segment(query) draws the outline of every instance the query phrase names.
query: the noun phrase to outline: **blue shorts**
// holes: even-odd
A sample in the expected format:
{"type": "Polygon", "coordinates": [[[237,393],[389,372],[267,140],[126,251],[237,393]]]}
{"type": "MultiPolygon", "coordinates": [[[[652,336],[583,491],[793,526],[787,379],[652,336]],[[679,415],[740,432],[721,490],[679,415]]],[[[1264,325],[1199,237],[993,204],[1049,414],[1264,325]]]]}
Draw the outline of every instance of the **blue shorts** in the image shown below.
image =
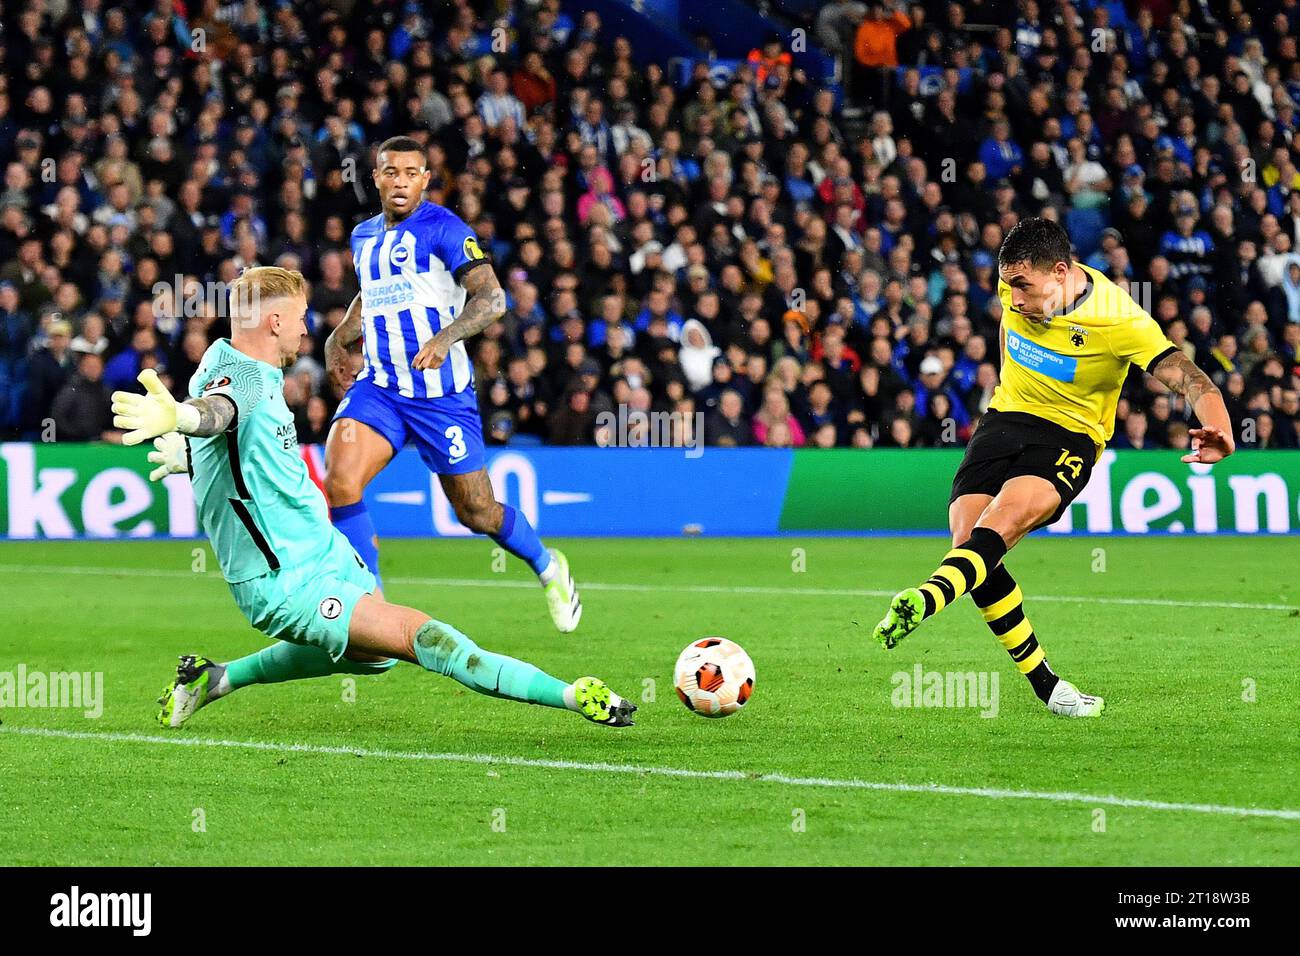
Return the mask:
{"type": "Polygon", "coordinates": [[[485,467],[485,453],[481,417],[473,388],[437,398],[407,398],[392,390],[376,386],[370,378],[354,381],[336,410],[334,420],[353,419],[374,429],[392,445],[395,455],[409,441],[415,443],[423,460],[433,473],[449,475],[466,474],[485,467]]]}

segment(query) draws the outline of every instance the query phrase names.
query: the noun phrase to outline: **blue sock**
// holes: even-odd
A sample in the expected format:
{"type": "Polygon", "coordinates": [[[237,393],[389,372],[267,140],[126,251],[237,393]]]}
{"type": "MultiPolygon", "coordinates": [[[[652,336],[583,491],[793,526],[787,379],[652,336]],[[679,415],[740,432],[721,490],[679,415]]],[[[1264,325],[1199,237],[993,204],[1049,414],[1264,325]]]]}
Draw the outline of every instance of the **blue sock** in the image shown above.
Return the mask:
{"type": "Polygon", "coordinates": [[[379,570],[378,551],[373,523],[363,500],[352,504],[341,506],[330,510],[330,519],[333,524],[349,541],[375,577],[378,587],[382,588],[379,570]]]}
{"type": "Polygon", "coordinates": [[[551,556],[526,518],[511,506],[503,504],[503,519],[500,531],[489,536],[499,545],[529,564],[539,576],[551,562],[551,556]]]}

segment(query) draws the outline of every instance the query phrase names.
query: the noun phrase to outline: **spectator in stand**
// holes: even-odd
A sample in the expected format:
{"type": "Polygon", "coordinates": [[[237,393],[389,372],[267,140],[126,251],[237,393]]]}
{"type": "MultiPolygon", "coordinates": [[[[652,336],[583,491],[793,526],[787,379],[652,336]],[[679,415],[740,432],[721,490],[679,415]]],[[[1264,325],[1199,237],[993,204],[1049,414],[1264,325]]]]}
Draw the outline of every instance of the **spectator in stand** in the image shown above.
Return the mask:
{"type": "Polygon", "coordinates": [[[532,50],[525,55],[522,64],[513,74],[512,85],[514,95],[529,116],[539,109],[555,101],[557,93],[557,85],[554,77],[547,68],[542,55],[538,50],[532,50]]]}
{"type": "Polygon", "coordinates": [[[115,354],[108,362],[103,373],[104,381],[110,392],[117,390],[140,390],[136,380],[139,373],[145,366],[146,356],[150,356],[157,362],[160,358],[156,350],[157,336],[151,327],[138,327],[132,335],[129,347],[115,354]]]}
{"type": "Polygon", "coordinates": [[[909,448],[914,447],[914,431],[911,419],[908,415],[897,415],[888,420],[888,433],[882,438],[881,446],[888,448],[909,448]]]}
{"type": "Polygon", "coordinates": [[[627,214],[626,209],[620,199],[613,194],[613,180],[608,171],[602,167],[594,170],[588,179],[590,189],[578,199],[578,220],[582,225],[587,225],[595,208],[602,207],[606,210],[607,215],[602,225],[611,226],[623,221],[627,214]]]}
{"type": "Polygon", "coordinates": [[[867,102],[880,106],[887,106],[893,68],[898,66],[897,42],[899,35],[911,27],[911,20],[906,14],[893,8],[894,4],[873,0],[868,2],[866,15],[858,27],[854,42],[854,54],[858,67],[855,89],[867,102]]]}
{"type": "Polygon", "coordinates": [[[591,410],[591,394],[575,386],[566,391],[562,404],[548,418],[549,442],[555,445],[584,445],[592,443],[595,417],[591,410]]]}
{"type": "Polygon", "coordinates": [[[790,408],[790,401],[780,383],[774,381],[765,386],[762,393],[763,397],[762,405],[754,416],[752,426],[754,439],[759,443],[771,447],[802,447],[806,440],[805,433],[790,408]]]}
{"type": "Polygon", "coordinates": [[[715,409],[707,414],[705,422],[705,443],[709,445],[732,447],[742,447],[752,445],[754,441],[753,430],[744,410],[744,402],[740,393],[732,389],[728,389],[722,392],[715,409]]]}
{"type": "Polygon", "coordinates": [[[1275,439],[1275,447],[1289,449],[1300,449],[1300,390],[1294,387],[1281,389],[1279,402],[1274,413],[1275,439]]]}
{"type": "Polygon", "coordinates": [[[720,349],[714,345],[710,333],[703,323],[695,319],[690,319],[683,324],[681,335],[681,347],[678,354],[678,360],[684,373],[687,385],[692,392],[700,392],[713,381],[713,363],[722,353],[720,349]]]}
{"type": "Polygon", "coordinates": [[[916,405],[916,413],[924,418],[929,414],[929,402],[935,397],[945,398],[946,413],[940,419],[952,417],[955,428],[965,431],[970,421],[965,408],[951,389],[945,382],[946,373],[943,362],[937,355],[929,355],[920,363],[918,380],[913,389],[916,405]]]}
{"type": "Polygon", "coordinates": [[[1110,443],[1113,448],[1145,450],[1158,447],[1154,441],[1147,435],[1148,421],[1146,413],[1140,409],[1133,409],[1125,417],[1123,430],[1115,434],[1110,443]]]}
{"type": "Polygon", "coordinates": [[[24,410],[21,419],[22,437],[26,440],[53,440],[45,437],[53,421],[50,416],[54,400],[74,370],[74,357],[70,350],[71,328],[69,323],[61,319],[49,321],[46,331],[47,345],[33,353],[29,366],[24,410]]]}
{"type": "Polygon", "coordinates": [[[54,399],[51,409],[55,440],[77,442],[105,440],[120,443],[122,433],[113,430],[110,394],[103,381],[104,362],[100,355],[93,352],[79,352],[77,356],[76,371],[71,374],[54,399]]]}
{"type": "Polygon", "coordinates": [[[779,80],[781,72],[788,72],[793,60],[791,54],[784,49],[782,38],[777,34],[772,34],[765,39],[761,48],[755,48],[748,53],[746,60],[753,70],[756,83],[761,86],[767,83],[768,77],[772,76],[779,80]]]}
{"type": "Polygon", "coordinates": [[[815,35],[818,45],[829,54],[846,59],[854,54],[855,39],[859,25],[867,14],[867,4],[856,0],[831,0],[821,6],[816,18],[815,35]]]}
{"type": "Polygon", "coordinates": [[[1023,151],[1019,144],[1012,140],[1010,123],[1005,119],[999,118],[993,122],[991,135],[982,142],[979,149],[978,156],[990,181],[998,182],[1020,174],[1024,159],[1023,151]]]}
{"type": "Polygon", "coordinates": [[[509,92],[510,79],[504,69],[494,69],[488,77],[487,88],[477,101],[476,108],[489,132],[495,132],[507,121],[512,121],[516,129],[523,129],[526,124],[526,116],[523,104],[509,92]]]}
{"type": "Polygon", "coordinates": [[[18,426],[29,381],[28,356],[32,333],[31,317],[21,308],[16,287],[11,281],[0,282],[0,433],[14,431],[18,426]]]}
{"type": "Polygon", "coordinates": [[[297,421],[297,432],[298,440],[301,445],[312,444],[323,444],[328,434],[330,423],[329,409],[324,399],[319,395],[313,395],[306,400],[305,413],[301,421],[297,421]]]}
{"type": "Polygon", "coordinates": [[[952,403],[946,392],[935,392],[929,399],[916,436],[916,443],[923,447],[959,447],[962,443],[962,434],[952,413],[954,409],[960,407],[952,403]]]}

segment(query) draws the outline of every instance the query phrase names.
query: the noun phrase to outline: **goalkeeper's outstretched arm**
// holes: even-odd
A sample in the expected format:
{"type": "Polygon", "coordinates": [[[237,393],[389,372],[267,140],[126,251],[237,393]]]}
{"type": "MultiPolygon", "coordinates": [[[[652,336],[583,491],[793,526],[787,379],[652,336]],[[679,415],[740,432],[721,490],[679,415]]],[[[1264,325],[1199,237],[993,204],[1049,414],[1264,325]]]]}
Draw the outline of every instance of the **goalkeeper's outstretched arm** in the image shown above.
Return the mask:
{"type": "Polygon", "coordinates": [[[146,369],[137,376],[147,393],[143,396],[119,391],[112,394],[113,427],[126,430],[122,440],[125,445],[135,445],[174,431],[198,437],[212,436],[227,430],[235,419],[236,407],[233,401],[222,395],[205,396],[178,404],[163,384],[154,369],[146,369]]]}

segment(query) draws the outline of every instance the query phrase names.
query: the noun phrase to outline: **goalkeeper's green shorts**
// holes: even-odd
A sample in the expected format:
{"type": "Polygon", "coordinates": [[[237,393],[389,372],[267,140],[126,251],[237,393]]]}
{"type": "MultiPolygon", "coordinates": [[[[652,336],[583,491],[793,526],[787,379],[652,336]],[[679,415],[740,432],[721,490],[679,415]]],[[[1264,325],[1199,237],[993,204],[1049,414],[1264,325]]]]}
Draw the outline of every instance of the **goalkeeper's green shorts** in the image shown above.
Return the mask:
{"type": "Polygon", "coordinates": [[[271,638],[321,647],[337,662],[347,649],[350,619],[362,595],[375,591],[376,580],[355,550],[340,533],[331,528],[330,546],[317,559],[280,569],[252,579],[230,585],[236,603],[253,626],[271,638]]]}

